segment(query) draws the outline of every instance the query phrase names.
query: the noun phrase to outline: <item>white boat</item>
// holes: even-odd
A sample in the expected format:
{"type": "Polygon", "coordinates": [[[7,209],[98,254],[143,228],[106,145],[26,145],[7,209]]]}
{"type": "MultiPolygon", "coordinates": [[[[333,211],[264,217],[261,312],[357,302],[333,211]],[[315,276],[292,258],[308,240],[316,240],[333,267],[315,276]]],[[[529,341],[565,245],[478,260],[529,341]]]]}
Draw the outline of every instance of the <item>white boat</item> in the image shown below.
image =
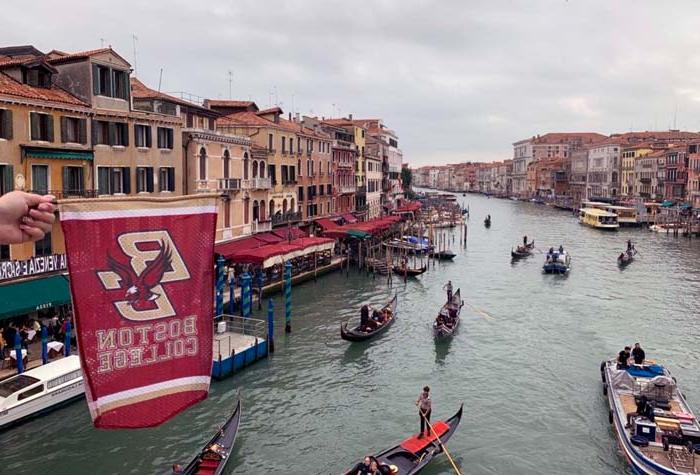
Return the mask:
{"type": "Polygon", "coordinates": [[[11,377],[0,382],[0,430],[26,419],[54,409],[75,399],[84,396],[84,386],[79,357],[75,355],[71,355],[11,377]]]}
{"type": "Polygon", "coordinates": [[[675,379],[665,367],[646,361],[641,365],[632,365],[624,369],[618,369],[616,358],[601,363],[601,374],[603,382],[603,392],[607,397],[610,409],[609,420],[613,427],[621,449],[635,474],[672,475],[697,474],[700,467],[700,456],[697,452],[700,447],[700,426],[684,396],[677,387],[675,379]],[[648,401],[645,415],[636,413],[644,405],[644,400],[648,401]]]}
{"type": "Polygon", "coordinates": [[[555,250],[551,254],[549,252],[546,257],[545,263],[543,266],[543,272],[550,274],[566,274],[569,272],[571,264],[571,256],[564,250],[555,250]]]}

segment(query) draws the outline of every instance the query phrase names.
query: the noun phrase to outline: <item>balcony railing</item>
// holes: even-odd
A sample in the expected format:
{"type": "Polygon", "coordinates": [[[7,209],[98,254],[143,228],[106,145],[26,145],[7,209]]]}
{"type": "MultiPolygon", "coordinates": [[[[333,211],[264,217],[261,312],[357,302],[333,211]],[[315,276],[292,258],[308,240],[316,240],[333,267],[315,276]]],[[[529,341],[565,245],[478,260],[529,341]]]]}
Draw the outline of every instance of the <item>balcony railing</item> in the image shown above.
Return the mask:
{"type": "Polygon", "coordinates": [[[341,194],[354,193],[355,193],[357,189],[356,185],[342,185],[337,187],[337,188],[341,194]]]}
{"type": "Polygon", "coordinates": [[[296,212],[288,213],[290,212],[282,214],[276,214],[272,216],[271,222],[273,227],[284,225],[301,221],[302,217],[301,212],[296,212]]]}
{"type": "Polygon", "coordinates": [[[217,189],[222,192],[241,191],[241,179],[235,178],[221,178],[217,180],[217,189]]]}
{"type": "Polygon", "coordinates": [[[266,221],[258,222],[254,221],[251,225],[251,233],[256,234],[254,233],[266,232],[271,230],[272,228],[272,221],[268,220],[266,221]]]}
{"type": "Polygon", "coordinates": [[[249,179],[245,179],[241,180],[241,189],[246,190],[254,190],[267,189],[271,188],[271,178],[267,177],[262,178],[260,177],[249,179]]]}

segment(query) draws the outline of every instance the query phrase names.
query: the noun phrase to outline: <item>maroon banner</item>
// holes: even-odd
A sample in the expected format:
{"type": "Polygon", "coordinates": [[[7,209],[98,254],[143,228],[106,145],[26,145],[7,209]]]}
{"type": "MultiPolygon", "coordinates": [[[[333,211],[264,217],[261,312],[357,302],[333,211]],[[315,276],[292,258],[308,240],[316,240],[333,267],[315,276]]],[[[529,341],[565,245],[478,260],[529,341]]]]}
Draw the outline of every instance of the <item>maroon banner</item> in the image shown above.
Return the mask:
{"type": "Polygon", "coordinates": [[[190,406],[207,397],[212,364],[213,300],[214,267],[213,254],[216,220],[215,198],[197,196],[159,199],[105,199],[69,200],[59,203],[60,218],[65,237],[78,345],[90,412],[95,426],[101,428],[139,428],[159,425],[190,406]]]}

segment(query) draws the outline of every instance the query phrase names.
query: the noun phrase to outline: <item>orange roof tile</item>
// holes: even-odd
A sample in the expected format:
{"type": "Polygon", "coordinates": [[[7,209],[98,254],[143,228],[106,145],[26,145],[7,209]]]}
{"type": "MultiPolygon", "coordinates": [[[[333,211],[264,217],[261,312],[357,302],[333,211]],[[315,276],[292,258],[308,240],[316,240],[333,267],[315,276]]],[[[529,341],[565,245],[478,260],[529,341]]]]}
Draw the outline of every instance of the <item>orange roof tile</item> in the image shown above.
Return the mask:
{"type": "Polygon", "coordinates": [[[538,144],[559,144],[566,143],[571,140],[580,139],[585,142],[592,143],[599,142],[606,139],[606,136],[598,133],[592,133],[588,132],[582,133],[574,132],[572,133],[548,133],[538,137],[533,140],[533,143],[538,144]]]}
{"type": "Polygon", "coordinates": [[[65,91],[55,86],[48,88],[35,87],[20,83],[9,76],[0,72],[0,94],[39,100],[51,102],[69,104],[79,106],[89,107],[89,105],[65,91]]]}
{"type": "Polygon", "coordinates": [[[107,52],[110,52],[118,57],[128,64],[130,63],[110,47],[102,48],[71,53],[67,53],[57,50],[53,50],[46,55],[48,63],[56,64],[79,59],[85,59],[95,55],[107,52]]]}
{"type": "Polygon", "coordinates": [[[181,105],[206,111],[211,114],[216,114],[216,112],[201,106],[167,94],[154,90],[148,87],[136,78],[130,78],[131,92],[132,97],[146,99],[160,99],[172,102],[181,105]]]}
{"type": "Polygon", "coordinates": [[[209,99],[205,99],[204,104],[209,107],[248,107],[252,105],[256,105],[254,101],[230,100],[209,99]]]}

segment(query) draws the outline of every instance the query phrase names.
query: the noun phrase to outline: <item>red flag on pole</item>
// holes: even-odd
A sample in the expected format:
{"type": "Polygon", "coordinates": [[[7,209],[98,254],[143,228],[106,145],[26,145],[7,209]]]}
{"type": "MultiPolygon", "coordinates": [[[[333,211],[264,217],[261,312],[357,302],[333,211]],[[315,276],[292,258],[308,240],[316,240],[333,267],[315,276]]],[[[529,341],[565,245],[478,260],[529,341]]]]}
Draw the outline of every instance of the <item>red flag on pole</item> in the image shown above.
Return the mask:
{"type": "Polygon", "coordinates": [[[89,409],[95,426],[101,428],[139,428],[159,425],[188,407],[206,398],[208,393],[212,362],[214,256],[213,251],[216,221],[216,203],[213,197],[187,196],[174,198],[117,198],[61,201],[59,205],[65,241],[78,344],[89,409]]]}

